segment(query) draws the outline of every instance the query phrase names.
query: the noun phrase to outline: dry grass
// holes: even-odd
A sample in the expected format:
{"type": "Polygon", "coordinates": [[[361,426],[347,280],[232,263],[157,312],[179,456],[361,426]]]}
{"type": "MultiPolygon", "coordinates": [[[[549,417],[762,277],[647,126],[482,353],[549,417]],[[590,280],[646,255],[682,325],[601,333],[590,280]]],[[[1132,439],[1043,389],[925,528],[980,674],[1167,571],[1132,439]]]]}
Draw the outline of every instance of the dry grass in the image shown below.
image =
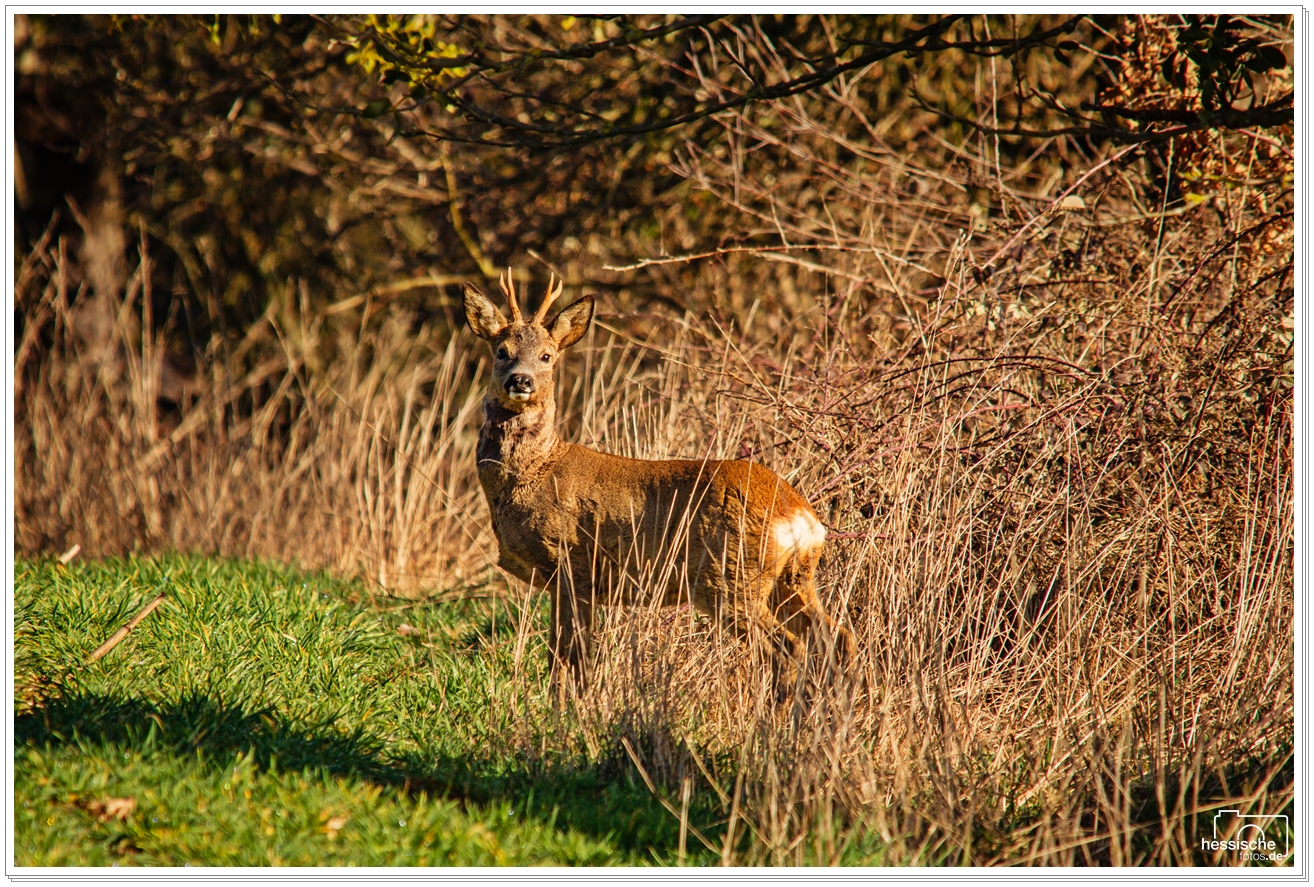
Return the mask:
{"type": "Polygon", "coordinates": [[[461,339],[442,342],[431,328],[411,329],[404,318],[391,317],[371,328],[334,337],[321,317],[306,317],[294,299],[275,305],[231,352],[234,364],[250,351],[262,355],[249,372],[234,378],[221,360],[204,367],[190,380],[178,403],[160,400],[167,369],[162,337],[151,331],[149,269],[137,268],[122,298],[112,301],[113,326],[87,334],[87,323],[70,304],[68,264],[61,245],[29,255],[17,283],[27,315],[17,359],[19,436],[16,530],[20,550],[43,551],[76,539],[90,557],[141,549],[201,550],[229,555],[267,557],[368,575],[390,590],[457,586],[485,569],[488,542],[484,507],[472,469],[480,398],[478,365],[461,339]],[[346,356],[324,362],[323,352],[346,356]]]}
{"type": "MultiPolygon", "coordinates": [[[[1145,174],[1133,164],[1009,177],[988,147],[934,170],[870,143],[839,146],[828,125],[783,102],[770,129],[739,117],[737,139],[771,144],[783,160],[771,170],[689,150],[682,167],[705,194],[771,245],[647,265],[711,315],[602,317],[559,384],[565,438],[638,457],[752,457],[779,472],[812,502],[833,533],[819,583],[828,607],[855,633],[859,656],[839,679],[814,660],[812,693],[775,707],[758,651],[744,650],[685,611],[609,610],[598,635],[594,684],[549,726],[537,721],[543,689],[522,674],[507,705],[517,714],[502,741],[529,757],[568,754],[633,761],[680,817],[691,792],[713,792],[725,806],[726,831],[708,840],[729,863],[829,863],[874,834],[886,863],[1186,864],[1231,861],[1199,849],[1216,809],[1277,813],[1293,801],[1293,568],[1291,197],[1269,143],[1236,135],[1188,147],[1257,184],[1223,188],[1173,209],[1147,203],[1145,174]],[[1062,213],[1057,199],[1075,183],[1087,209],[1062,213]]],[[[137,268],[102,335],[87,334],[80,278],[60,243],[42,243],[18,273],[16,533],[22,551],[60,550],[77,541],[89,555],[171,548],[274,558],[369,576],[394,593],[459,594],[491,585],[494,548],[473,464],[485,359],[476,340],[385,310],[349,326],[308,310],[293,288],[233,350],[255,368],[233,379],[217,346],[177,399],[160,400],[167,373],[145,268],[137,268]]],[[[518,658],[543,645],[539,598],[515,588],[518,658]]]]}
{"type": "MultiPolygon", "coordinates": [[[[889,862],[1166,864],[1208,860],[1198,849],[1213,810],[1231,806],[1276,813],[1292,799],[1292,486],[1288,405],[1271,401],[1247,422],[1221,368],[1211,396],[1195,389],[1188,423],[1155,417],[1141,385],[1078,367],[1079,358],[1028,332],[1045,324],[1039,310],[1002,335],[1005,347],[978,357],[905,358],[891,367],[823,342],[843,337],[822,319],[812,346],[782,357],[769,341],[752,348],[751,331],[720,342],[679,331],[665,341],[686,366],[655,369],[645,401],[618,417],[597,443],[617,450],[641,428],[661,443],[642,455],[734,451],[737,440],[807,493],[838,532],[821,583],[832,612],[844,614],[861,651],[855,670],[790,712],[775,711],[761,667],[684,614],[615,612],[600,657],[603,676],[580,703],[579,744],[596,756],[619,728],[677,798],[685,781],[713,785],[754,838],[744,856],[727,838],[727,860],[790,863],[837,861],[856,821],[890,841],[889,862]],[[718,778],[697,765],[718,760],[728,775],[718,778]]],[[[931,343],[989,334],[979,313],[948,310],[953,319],[924,334],[931,343]]],[[[1154,363],[1187,359],[1169,350],[1154,363]]]]}

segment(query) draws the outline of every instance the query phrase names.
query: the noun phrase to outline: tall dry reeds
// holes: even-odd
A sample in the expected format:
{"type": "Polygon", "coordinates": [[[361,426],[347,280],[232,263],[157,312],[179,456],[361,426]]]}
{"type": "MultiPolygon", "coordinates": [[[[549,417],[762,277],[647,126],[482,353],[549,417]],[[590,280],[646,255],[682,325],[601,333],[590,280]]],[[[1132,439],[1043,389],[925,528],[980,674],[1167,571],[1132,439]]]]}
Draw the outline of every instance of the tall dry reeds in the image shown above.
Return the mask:
{"type": "MultiPolygon", "coordinates": [[[[1241,172],[1171,208],[1154,166],[1133,161],[1005,170],[989,140],[973,141],[932,164],[888,149],[875,125],[854,140],[801,104],[780,102],[762,117],[726,117],[740,154],[685,149],[678,162],[700,196],[743,222],[746,242],[699,258],[661,257],[614,274],[651,273],[709,312],[601,318],[560,379],[563,436],[607,451],[647,458],[755,458],[777,471],[809,499],[832,531],[819,590],[858,642],[856,660],[838,677],[814,655],[803,694],[776,706],[762,660],[686,610],[610,608],[599,625],[593,684],[553,720],[537,670],[518,666],[498,743],[527,756],[576,754],[635,767],[668,802],[687,842],[705,840],[728,863],[827,863],[844,859],[856,840],[885,863],[1174,864],[1236,861],[1200,848],[1217,809],[1276,814],[1294,798],[1291,203],[1282,143],[1238,134],[1193,140],[1196,166],[1241,172]],[[687,822],[690,793],[712,794],[725,814],[712,835],[687,822]],[[780,162],[743,163],[746,144],[780,162]]],[[[312,311],[296,283],[240,341],[214,344],[193,373],[169,367],[145,240],[123,293],[88,292],[63,243],[45,240],[25,258],[17,283],[15,530],[22,551],[82,546],[91,555],[171,548],[276,558],[367,576],[389,590],[440,595],[490,581],[495,550],[473,463],[486,356],[471,336],[384,307],[347,315],[312,311]]],[[[517,662],[543,642],[538,597],[515,588],[517,662]]],[[[835,84],[831,110],[844,108],[846,83],[835,84]]]]}
{"type": "MultiPolygon", "coordinates": [[[[1273,402],[1237,437],[1237,401],[1194,401],[1195,424],[1159,423],[1143,414],[1145,390],[1041,350],[1045,340],[1013,331],[1006,350],[977,358],[921,357],[883,369],[843,348],[823,344],[781,356],[774,342],[740,331],[722,340],[684,330],[667,340],[682,364],[653,370],[645,401],[628,408],[599,443],[619,450],[637,427],[649,430],[647,455],[728,453],[736,439],[805,491],[836,530],[820,583],[832,612],[840,613],[858,640],[858,659],[842,680],[826,680],[787,711],[774,707],[763,663],[685,611],[613,610],[602,631],[596,682],[577,703],[574,740],[590,756],[621,748],[672,799],[711,789],[723,800],[729,830],[712,842],[729,862],[837,862],[860,825],[889,841],[883,859],[903,863],[1170,864],[1229,860],[1200,850],[1217,809],[1280,812],[1292,799],[1292,493],[1289,411],[1273,402]]],[[[962,332],[960,318],[926,334],[930,344],[962,332]]],[[[1043,315],[1019,324],[1042,329],[1043,315]]]]}
{"type": "Polygon", "coordinates": [[[168,363],[165,344],[151,317],[150,259],[145,246],[123,294],[70,293],[70,261],[63,243],[44,242],[28,256],[18,276],[17,297],[24,318],[16,359],[16,537],[19,550],[41,551],[79,543],[89,556],[168,549],[271,558],[369,576],[386,589],[454,587],[486,569],[489,539],[483,504],[471,471],[481,368],[468,343],[393,316],[357,331],[326,333],[325,316],[307,316],[290,285],[288,300],[271,308],[223,360],[211,360],[186,377],[168,363]],[[230,372],[249,353],[259,355],[240,376],[230,372]],[[99,310],[111,322],[98,326],[88,316],[99,310]]]}

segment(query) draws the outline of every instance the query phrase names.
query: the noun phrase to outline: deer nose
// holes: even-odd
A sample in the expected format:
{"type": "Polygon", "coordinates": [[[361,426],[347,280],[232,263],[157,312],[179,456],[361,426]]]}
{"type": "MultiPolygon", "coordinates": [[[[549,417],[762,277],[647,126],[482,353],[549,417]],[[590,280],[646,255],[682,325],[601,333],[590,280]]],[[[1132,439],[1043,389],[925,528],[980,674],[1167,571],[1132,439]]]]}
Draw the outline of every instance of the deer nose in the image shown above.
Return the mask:
{"type": "Polygon", "coordinates": [[[527,395],[532,393],[534,389],[534,383],[532,377],[526,374],[520,373],[514,373],[507,378],[506,387],[508,394],[520,394],[527,395]]]}

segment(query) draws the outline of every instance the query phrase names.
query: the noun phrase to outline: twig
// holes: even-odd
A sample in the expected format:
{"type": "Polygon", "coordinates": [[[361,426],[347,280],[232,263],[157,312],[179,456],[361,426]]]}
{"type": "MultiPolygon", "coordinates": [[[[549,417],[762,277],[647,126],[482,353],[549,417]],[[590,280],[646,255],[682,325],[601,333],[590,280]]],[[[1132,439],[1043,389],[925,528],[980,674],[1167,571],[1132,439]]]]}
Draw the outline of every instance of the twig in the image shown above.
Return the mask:
{"type": "Polygon", "coordinates": [[[478,240],[467,231],[461,217],[459,193],[455,174],[450,159],[450,147],[448,141],[440,141],[439,146],[439,155],[446,178],[450,216],[455,231],[471,257],[487,279],[494,279],[497,275],[496,270],[481,248],[478,240]]]}
{"type": "Polygon", "coordinates": [[[88,662],[94,662],[101,658],[109,652],[116,646],[143,620],[163,602],[166,596],[166,592],[161,592],[135,615],[131,620],[119,629],[107,640],[94,651],[90,655],[88,662]]]}
{"type": "Polygon", "coordinates": [[[659,793],[654,783],[643,766],[636,752],[627,737],[621,736],[622,745],[638,771],[640,776],[648,789],[664,808],[681,822],[682,829],[686,828],[706,847],[715,853],[719,848],[715,846],[696,828],[688,823],[687,806],[683,817],[679,810],[659,793]]]}
{"type": "Polygon", "coordinates": [[[861,539],[873,538],[887,540],[890,538],[889,534],[870,531],[843,532],[833,531],[828,528],[825,537],[827,541],[861,539]]]}
{"type": "MultiPolygon", "coordinates": [[[[651,266],[680,263],[735,254],[745,254],[776,261],[803,262],[793,257],[777,257],[770,254],[795,250],[825,252],[853,252],[872,253],[882,258],[929,273],[929,269],[918,263],[896,255],[882,253],[870,246],[862,246],[794,243],[780,246],[724,247],[701,253],[642,259],[629,265],[615,266],[606,264],[602,266],[605,271],[624,272],[638,270],[651,266]]],[[[819,265],[813,268],[828,273],[848,276],[841,272],[819,265]]]]}
{"type": "Polygon", "coordinates": [[[1102,162],[1093,167],[1080,177],[1073,184],[1054,199],[1048,206],[1020,228],[1003,246],[998,249],[982,267],[991,267],[1038,221],[1060,206],[1064,198],[1071,194],[1097,172],[1107,166],[1113,163],[1140,146],[1139,144],[1132,144],[1120,150],[1102,162]]]}
{"type": "Polygon", "coordinates": [[[1196,277],[1203,268],[1228,249],[1244,238],[1261,230],[1276,222],[1294,218],[1294,211],[1287,211],[1275,215],[1245,230],[1238,233],[1209,253],[1181,283],[1177,285],[1169,296],[1158,308],[1159,313],[1163,312],[1196,277]]]}

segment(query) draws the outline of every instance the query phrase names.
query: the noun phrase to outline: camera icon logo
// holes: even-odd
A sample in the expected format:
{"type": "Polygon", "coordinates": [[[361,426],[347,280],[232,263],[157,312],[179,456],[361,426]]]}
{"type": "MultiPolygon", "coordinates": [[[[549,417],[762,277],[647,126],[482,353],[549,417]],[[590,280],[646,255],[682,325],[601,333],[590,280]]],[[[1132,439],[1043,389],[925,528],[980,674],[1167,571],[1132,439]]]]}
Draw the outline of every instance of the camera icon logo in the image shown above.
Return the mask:
{"type": "Polygon", "coordinates": [[[1242,814],[1237,810],[1219,810],[1213,818],[1213,839],[1203,838],[1201,844],[1204,850],[1228,850],[1241,852],[1246,860],[1277,862],[1286,859],[1290,854],[1290,836],[1289,819],[1286,814],[1242,814]]]}

